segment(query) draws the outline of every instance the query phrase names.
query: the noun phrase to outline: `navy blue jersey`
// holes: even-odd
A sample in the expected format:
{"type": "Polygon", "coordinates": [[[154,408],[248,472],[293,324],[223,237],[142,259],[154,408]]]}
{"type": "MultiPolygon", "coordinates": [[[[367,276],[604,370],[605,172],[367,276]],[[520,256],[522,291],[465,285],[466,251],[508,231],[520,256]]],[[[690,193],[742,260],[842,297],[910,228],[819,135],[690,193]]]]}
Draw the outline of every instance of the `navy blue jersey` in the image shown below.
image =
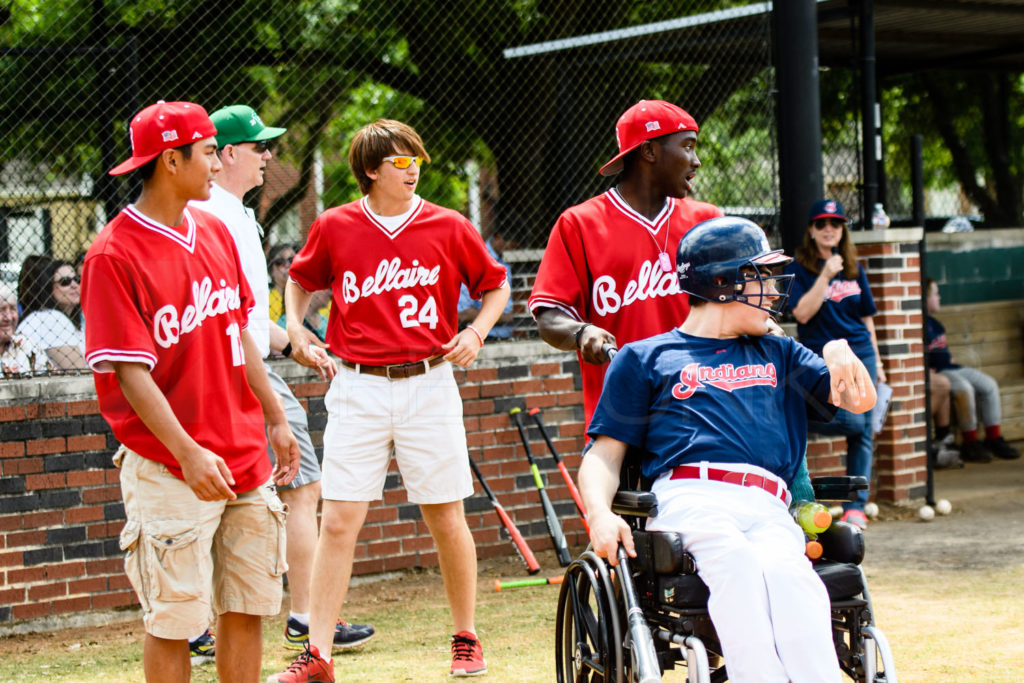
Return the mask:
{"type": "Polygon", "coordinates": [[[825,422],[833,417],[836,409],[828,403],[829,374],[822,359],[791,338],[771,336],[715,339],[692,336],[675,330],[626,345],[611,363],[588,436],[606,435],[647,452],[642,466],[643,474],[651,479],[676,466],[701,461],[756,464],[791,483],[803,459],[806,443],[808,413],[825,422]]]}
{"type": "Polygon", "coordinates": [[[944,327],[938,320],[931,316],[927,316],[926,323],[926,340],[928,365],[930,369],[937,371],[960,368],[961,366],[952,362],[951,353],[948,348],[946,331],[944,327]]]}
{"type": "MultiPolygon", "coordinates": [[[[818,312],[805,324],[798,324],[797,329],[799,340],[811,350],[820,355],[825,344],[834,339],[846,339],[854,350],[871,347],[870,333],[861,318],[877,314],[877,309],[868,284],[865,269],[858,263],[858,274],[856,280],[842,279],[841,274],[830,281],[824,300],[818,312]]],[[[795,261],[785,268],[786,273],[795,275],[789,299],[789,305],[792,309],[814,284],[818,276],[795,261]]]]}

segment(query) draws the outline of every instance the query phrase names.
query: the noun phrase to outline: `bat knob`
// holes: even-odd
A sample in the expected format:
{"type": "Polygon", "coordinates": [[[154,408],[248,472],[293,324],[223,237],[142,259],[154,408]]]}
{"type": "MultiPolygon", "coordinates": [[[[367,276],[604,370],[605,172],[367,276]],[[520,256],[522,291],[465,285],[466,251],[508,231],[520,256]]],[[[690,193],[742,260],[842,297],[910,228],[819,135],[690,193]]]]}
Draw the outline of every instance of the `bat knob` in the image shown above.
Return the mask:
{"type": "Polygon", "coordinates": [[[536,415],[540,413],[541,412],[540,408],[536,407],[530,410],[529,409],[528,414],[532,415],[536,415]]]}
{"type": "Polygon", "coordinates": [[[510,408],[509,413],[510,415],[514,415],[519,413],[522,412],[522,409],[518,407],[515,407],[511,409],[510,408]]]}

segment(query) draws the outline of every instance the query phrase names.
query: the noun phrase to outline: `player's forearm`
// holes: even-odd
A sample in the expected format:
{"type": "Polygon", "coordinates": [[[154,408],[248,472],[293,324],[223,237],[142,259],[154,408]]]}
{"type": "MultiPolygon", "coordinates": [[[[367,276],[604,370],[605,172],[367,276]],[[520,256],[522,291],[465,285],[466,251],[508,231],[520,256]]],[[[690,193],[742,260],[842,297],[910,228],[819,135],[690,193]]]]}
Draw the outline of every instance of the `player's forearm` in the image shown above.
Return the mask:
{"type": "Polygon", "coordinates": [[[270,332],[269,336],[270,346],[273,351],[280,352],[286,347],[289,341],[286,331],[278,325],[272,323],[269,328],[270,332]]]}
{"type": "Polygon", "coordinates": [[[113,369],[122,392],[131,407],[146,427],[168,450],[182,465],[201,449],[195,441],[184,429],[174,413],[166,397],[153,380],[148,368],[142,363],[113,362],[113,369]]]}
{"type": "Polygon", "coordinates": [[[626,451],[626,444],[608,437],[599,436],[584,457],[579,470],[578,479],[580,493],[589,516],[606,513],[611,514],[611,504],[619,485],[621,467],[626,451]]]}
{"type": "Polygon", "coordinates": [[[298,345],[295,337],[303,327],[303,321],[312,299],[313,293],[306,290],[290,279],[285,287],[285,301],[286,321],[289,339],[293,345],[298,345]]]}
{"type": "Polygon", "coordinates": [[[577,351],[575,335],[581,326],[585,324],[554,308],[545,308],[540,310],[536,318],[540,335],[545,342],[558,349],[577,351]]]}
{"type": "Polygon", "coordinates": [[[248,330],[243,330],[241,336],[245,359],[246,377],[250,387],[262,406],[265,421],[269,424],[279,424],[287,422],[282,403],[270,383],[259,349],[248,330]]]}
{"type": "Polygon", "coordinates": [[[480,310],[470,324],[485,338],[488,333],[501,316],[510,295],[510,290],[507,284],[505,286],[486,291],[482,294],[480,310]]]}

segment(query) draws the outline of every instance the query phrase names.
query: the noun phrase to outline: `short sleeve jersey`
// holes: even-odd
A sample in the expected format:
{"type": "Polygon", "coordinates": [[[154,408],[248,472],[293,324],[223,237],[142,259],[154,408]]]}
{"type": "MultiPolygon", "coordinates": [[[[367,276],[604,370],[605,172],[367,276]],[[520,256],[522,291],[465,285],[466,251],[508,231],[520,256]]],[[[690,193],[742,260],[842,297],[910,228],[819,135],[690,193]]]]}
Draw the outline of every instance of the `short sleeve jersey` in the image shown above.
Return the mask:
{"type": "Polygon", "coordinates": [[[808,415],[829,421],[836,411],[828,402],[829,374],[822,359],[791,338],[771,336],[716,339],[697,337],[674,330],[667,333],[626,345],[610,364],[605,386],[587,434],[594,437],[604,434],[647,452],[642,465],[643,475],[654,478],[676,466],[704,461],[720,463],[746,463],[764,468],[791,483],[805,453],[808,415]]]}
{"type": "MultiPolygon", "coordinates": [[[[864,269],[859,263],[857,279],[842,279],[841,274],[830,280],[822,305],[817,313],[805,324],[798,324],[797,331],[800,341],[816,353],[821,354],[824,345],[834,339],[846,339],[854,350],[871,347],[870,333],[864,323],[863,318],[878,313],[864,269]]],[[[788,303],[791,309],[812,288],[818,276],[794,260],[786,269],[786,273],[795,275],[788,303]]]]}
{"type": "Polygon", "coordinates": [[[460,286],[464,282],[476,299],[484,292],[507,284],[506,270],[489,255],[481,237],[471,223],[458,213],[418,198],[404,223],[390,230],[370,212],[365,198],[323,212],[311,226],[307,242],[296,256],[289,272],[290,278],[308,292],[331,288],[332,302],[325,338],[333,353],[350,362],[377,365],[412,362],[443,353],[442,346],[457,333],[457,308],[460,286]]]}
{"type": "Polygon", "coordinates": [[[237,197],[215,183],[211,188],[210,199],[200,202],[189,202],[192,206],[212,214],[223,222],[234,240],[246,278],[253,295],[254,306],[250,318],[248,328],[263,358],[270,354],[269,329],[271,322],[269,307],[269,289],[267,265],[261,239],[261,229],[252,210],[246,207],[237,197]]]}
{"type": "MultiPolygon", "coordinates": [[[[651,220],[634,210],[614,188],[564,212],[553,227],[529,301],[530,310],[536,315],[539,309],[555,308],[582,322],[590,322],[611,332],[620,345],[664,332],[682,324],[689,311],[688,296],[680,290],[675,269],[676,252],[680,239],[695,224],[722,214],[714,205],[686,199],[669,198],[659,215],[651,220]],[[667,253],[672,268],[664,270],[660,264],[660,253],[667,253]]],[[[584,364],[581,359],[585,415],[588,423],[599,397],[607,365],[584,364]]]]}
{"type": "Polygon", "coordinates": [[[144,424],[124,396],[111,364],[118,361],[144,363],[184,429],[197,443],[224,458],[233,475],[237,492],[250,490],[266,482],[270,475],[262,409],[247,380],[241,333],[246,327],[253,302],[231,235],[216,217],[193,208],[185,208],[183,225],[171,227],[155,222],[130,205],[103,228],[86,255],[81,298],[86,317],[86,360],[93,370],[101,412],[119,441],[142,456],[164,464],[172,474],[183,479],[179,463],[144,424]]]}
{"type": "Polygon", "coordinates": [[[962,367],[952,362],[952,357],[947,342],[947,335],[944,326],[935,318],[927,315],[926,324],[926,340],[928,364],[929,368],[938,372],[949,369],[956,369],[962,367]]]}

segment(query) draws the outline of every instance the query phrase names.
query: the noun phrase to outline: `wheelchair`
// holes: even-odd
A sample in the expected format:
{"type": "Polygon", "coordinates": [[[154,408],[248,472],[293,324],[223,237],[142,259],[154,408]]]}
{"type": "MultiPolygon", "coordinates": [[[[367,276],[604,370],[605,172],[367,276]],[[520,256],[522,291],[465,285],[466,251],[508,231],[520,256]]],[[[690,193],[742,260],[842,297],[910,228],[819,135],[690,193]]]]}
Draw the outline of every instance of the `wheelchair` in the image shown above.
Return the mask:
{"type": "MultiPolygon", "coordinates": [[[[722,651],[707,609],[708,591],[678,533],[643,531],[644,519],[657,514],[657,499],[640,480],[638,460],[628,457],[623,469],[623,486],[615,496],[612,510],[623,517],[631,527],[638,557],[629,559],[620,545],[620,567],[612,568],[589,548],[567,567],[557,602],[555,652],[558,683],[649,683],[662,680],[663,672],[684,666],[687,683],[717,683],[729,679],[721,656],[722,651]]],[[[858,527],[835,520],[829,530],[818,538],[825,552],[814,567],[827,589],[831,604],[833,642],[842,672],[858,683],[898,683],[890,647],[882,631],[875,625],[870,595],[860,563],[864,554],[863,535],[858,527]]],[[[811,482],[818,500],[849,500],[854,492],[868,487],[864,477],[818,477],[811,482]]]]}

